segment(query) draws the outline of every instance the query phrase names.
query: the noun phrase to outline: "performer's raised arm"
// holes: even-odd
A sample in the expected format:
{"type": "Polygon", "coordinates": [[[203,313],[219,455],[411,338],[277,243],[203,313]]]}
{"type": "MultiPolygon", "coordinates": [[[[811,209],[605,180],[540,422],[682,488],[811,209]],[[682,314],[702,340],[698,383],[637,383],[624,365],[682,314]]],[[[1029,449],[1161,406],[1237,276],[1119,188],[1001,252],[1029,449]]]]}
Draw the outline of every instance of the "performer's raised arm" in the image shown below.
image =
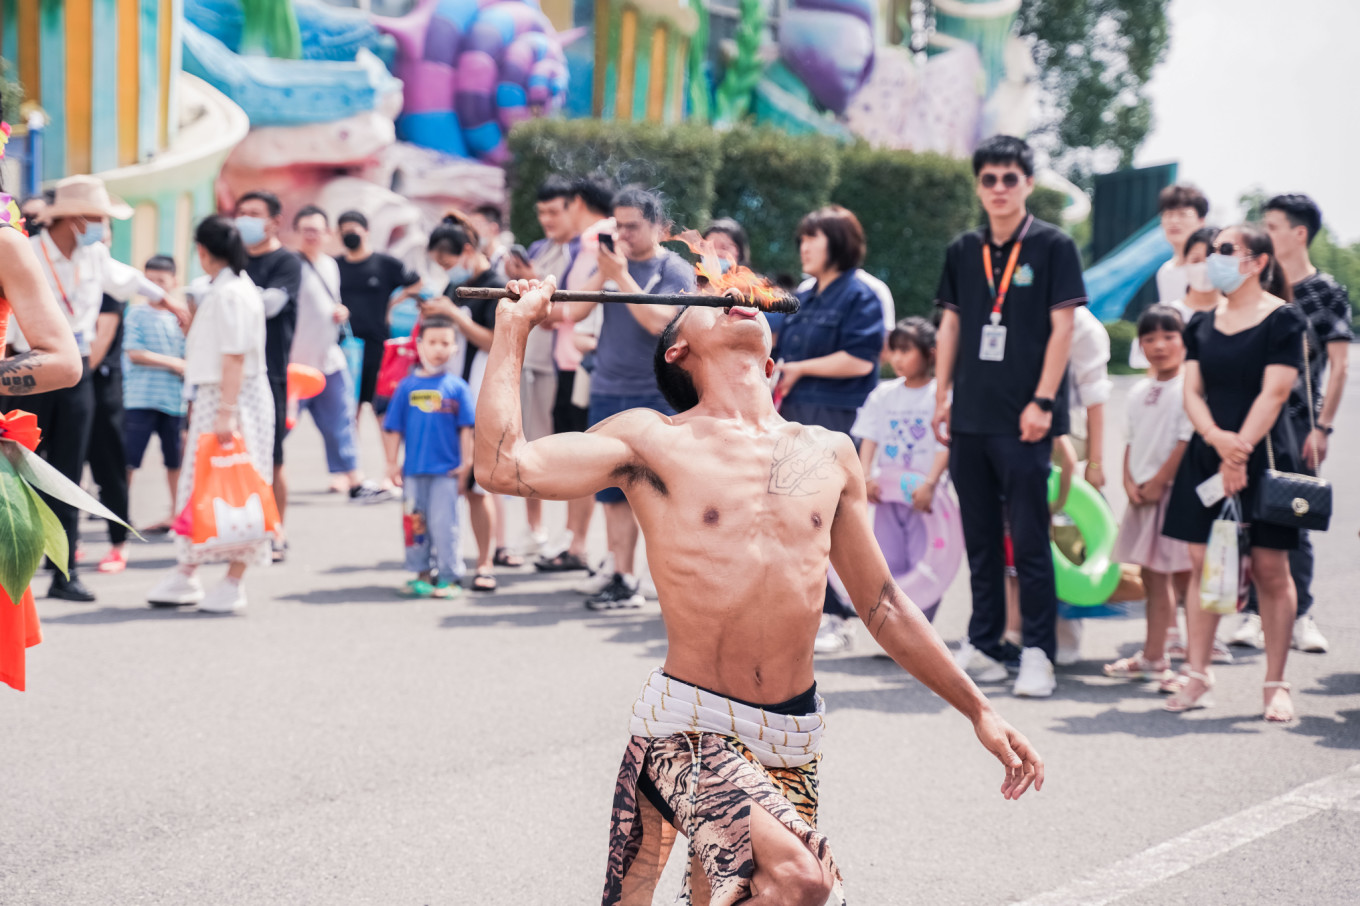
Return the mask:
{"type": "Polygon", "coordinates": [[[555,284],[551,278],[545,281],[529,280],[512,281],[508,288],[519,297],[498,302],[496,326],[476,413],[474,470],[479,484],[492,492],[533,498],[565,500],[581,498],[618,483],[618,473],[637,457],[628,438],[662,416],[642,410],[628,410],[597,425],[588,432],[567,432],[527,442],[523,433],[520,396],[521,374],[526,342],[531,330],[550,315],[555,284]]]}
{"type": "Polygon", "coordinates": [[[982,744],[1003,763],[1007,774],[1000,791],[1009,799],[1019,798],[1033,783],[1036,790],[1043,788],[1043,762],[1026,738],[1003,721],[967,675],[956,665],[950,653],[921,611],[896,584],[876,540],[869,522],[863,473],[848,436],[837,448],[837,460],[847,477],[831,532],[831,560],[864,624],[876,640],[895,661],[970,720],[982,744]]]}

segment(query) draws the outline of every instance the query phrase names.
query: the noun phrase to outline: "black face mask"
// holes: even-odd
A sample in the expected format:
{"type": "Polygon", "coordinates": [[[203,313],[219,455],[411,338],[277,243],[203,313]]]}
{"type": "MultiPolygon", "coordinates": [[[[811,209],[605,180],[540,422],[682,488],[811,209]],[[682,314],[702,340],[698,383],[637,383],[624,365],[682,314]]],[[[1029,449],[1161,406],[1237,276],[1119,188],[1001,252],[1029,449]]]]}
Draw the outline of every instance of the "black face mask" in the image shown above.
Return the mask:
{"type": "Polygon", "coordinates": [[[344,233],[342,241],[346,248],[352,251],[358,250],[362,243],[361,236],[355,232],[344,233]]]}

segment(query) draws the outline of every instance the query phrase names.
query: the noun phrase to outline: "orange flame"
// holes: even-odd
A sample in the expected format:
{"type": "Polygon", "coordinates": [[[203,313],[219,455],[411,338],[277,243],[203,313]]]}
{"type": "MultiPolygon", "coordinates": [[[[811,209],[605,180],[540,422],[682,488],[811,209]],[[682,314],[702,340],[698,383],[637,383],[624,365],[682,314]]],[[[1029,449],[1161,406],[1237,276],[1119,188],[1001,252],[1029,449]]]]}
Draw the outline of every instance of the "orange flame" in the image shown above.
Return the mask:
{"type": "Polygon", "coordinates": [[[727,295],[742,303],[768,311],[777,303],[787,298],[789,294],[765,277],[727,257],[718,255],[709,241],[703,239],[697,231],[687,230],[679,234],[669,237],[669,241],[677,241],[686,245],[699,259],[695,267],[696,273],[701,282],[700,292],[709,295],[727,295]],[[728,265],[726,272],[721,271],[721,261],[726,261],[728,265]]]}

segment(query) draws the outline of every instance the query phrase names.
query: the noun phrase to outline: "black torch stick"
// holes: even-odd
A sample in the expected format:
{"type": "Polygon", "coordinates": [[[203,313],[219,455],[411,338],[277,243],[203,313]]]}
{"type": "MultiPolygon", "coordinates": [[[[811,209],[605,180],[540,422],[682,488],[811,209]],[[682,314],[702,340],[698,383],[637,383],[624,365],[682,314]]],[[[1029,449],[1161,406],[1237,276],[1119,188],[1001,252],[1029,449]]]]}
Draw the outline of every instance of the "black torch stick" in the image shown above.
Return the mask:
{"type": "MultiPolygon", "coordinates": [[[[799,302],[795,297],[785,294],[779,294],[768,302],[744,296],[739,300],[730,295],[625,293],[604,291],[578,291],[554,290],[553,302],[591,302],[686,306],[697,305],[726,308],[736,305],[752,307],[766,312],[790,314],[799,311],[799,302]]],[[[457,287],[456,294],[459,299],[489,299],[516,298],[507,288],[493,287],[457,287]]]]}

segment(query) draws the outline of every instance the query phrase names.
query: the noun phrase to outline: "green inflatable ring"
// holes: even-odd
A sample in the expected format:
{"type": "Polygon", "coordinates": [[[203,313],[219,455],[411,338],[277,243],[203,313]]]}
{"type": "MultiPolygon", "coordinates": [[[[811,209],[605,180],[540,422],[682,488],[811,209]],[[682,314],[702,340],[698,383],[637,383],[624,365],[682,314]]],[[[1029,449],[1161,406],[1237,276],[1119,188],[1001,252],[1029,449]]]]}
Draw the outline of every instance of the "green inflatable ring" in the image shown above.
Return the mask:
{"type": "MultiPolygon", "coordinates": [[[[1120,565],[1111,558],[1117,534],[1117,526],[1110,508],[1099,492],[1081,477],[1074,475],[1063,512],[1073,520],[1086,546],[1086,557],[1081,565],[1073,564],[1051,540],[1055,574],[1057,597],[1068,604],[1079,606],[1096,606],[1105,604],[1118,585],[1121,575],[1120,565]]],[[[1050,475],[1048,489],[1050,503],[1057,500],[1059,492],[1060,470],[1054,468],[1050,475]]]]}

